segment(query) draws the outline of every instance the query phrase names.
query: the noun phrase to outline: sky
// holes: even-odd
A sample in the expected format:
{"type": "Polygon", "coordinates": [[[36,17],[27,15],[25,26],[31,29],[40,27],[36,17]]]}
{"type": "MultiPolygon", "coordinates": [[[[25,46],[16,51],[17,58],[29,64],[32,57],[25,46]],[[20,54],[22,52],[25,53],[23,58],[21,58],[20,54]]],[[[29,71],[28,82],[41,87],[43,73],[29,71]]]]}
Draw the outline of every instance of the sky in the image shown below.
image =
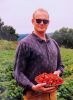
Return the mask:
{"type": "Polygon", "coordinates": [[[33,29],[33,26],[31,21],[32,19],[32,15],[35,10],[39,8],[43,8],[48,11],[50,18],[50,22],[49,26],[47,30],[48,33],[54,32],[54,31],[58,30],[63,27],[73,28],[73,0],[0,0],[0,17],[2,20],[3,22],[4,20],[5,25],[13,26],[13,27],[16,31],[19,34],[32,33],[33,29]]]}

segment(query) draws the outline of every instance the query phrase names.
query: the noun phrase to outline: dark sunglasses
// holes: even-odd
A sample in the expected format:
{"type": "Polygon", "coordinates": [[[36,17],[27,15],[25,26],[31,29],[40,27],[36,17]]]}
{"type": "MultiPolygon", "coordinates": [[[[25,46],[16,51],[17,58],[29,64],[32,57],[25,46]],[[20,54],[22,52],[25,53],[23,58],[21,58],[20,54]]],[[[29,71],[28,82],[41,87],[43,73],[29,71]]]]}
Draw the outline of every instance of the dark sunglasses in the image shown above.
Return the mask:
{"type": "Polygon", "coordinates": [[[36,19],[36,23],[40,24],[43,20],[43,24],[48,24],[49,22],[49,20],[43,19],[36,19]]]}

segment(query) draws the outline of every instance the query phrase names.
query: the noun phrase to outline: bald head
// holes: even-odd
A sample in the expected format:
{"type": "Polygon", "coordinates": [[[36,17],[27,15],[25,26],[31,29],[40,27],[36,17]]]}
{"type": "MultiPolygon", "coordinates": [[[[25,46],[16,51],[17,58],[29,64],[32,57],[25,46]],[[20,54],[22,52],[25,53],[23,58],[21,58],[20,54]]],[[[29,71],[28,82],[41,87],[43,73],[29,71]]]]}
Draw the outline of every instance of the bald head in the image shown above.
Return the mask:
{"type": "Polygon", "coordinates": [[[45,34],[46,31],[49,24],[49,15],[47,11],[41,8],[37,9],[33,14],[32,23],[34,26],[34,30],[37,34],[41,34],[39,33],[44,34],[45,34]]]}
{"type": "Polygon", "coordinates": [[[33,14],[33,18],[35,18],[35,17],[39,11],[40,14],[41,12],[46,14],[46,16],[47,14],[49,19],[49,15],[47,11],[41,8],[37,9],[33,14]]]}

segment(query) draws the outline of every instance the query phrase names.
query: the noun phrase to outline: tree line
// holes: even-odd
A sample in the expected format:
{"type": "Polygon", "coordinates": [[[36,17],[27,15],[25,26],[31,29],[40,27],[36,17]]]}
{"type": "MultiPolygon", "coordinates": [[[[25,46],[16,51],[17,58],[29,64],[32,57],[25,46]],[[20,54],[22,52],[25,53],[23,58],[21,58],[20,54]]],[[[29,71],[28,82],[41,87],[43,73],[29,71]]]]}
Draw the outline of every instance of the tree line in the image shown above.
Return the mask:
{"type": "Polygon", "coordinates": [[[10,41],[11,40],[12,41],[17,40],[18,34],[17,36],[16,31],[12,26],[4,25],[4,23],[0,17],[0,39],[9,40],[10,41]]]}
{"type": "Polygon", "coordinates": [[[64,46],[66,48],[73,48],[73,29],[71,28],[66,28],[64,27],[59,30],[56,30],[52,35],[51,37],[55,39],[58,43],[60,46],[64,46]]]}
{"type": "MultiPolygon", "coordinates": [[[[60,29],[55,31],[52,35],[50,34],[52,38],[56,40],[60,46],[63,46],[67,48],[73,48],[73,29],[71,28],[66,28],[64,27],[60,29]]],[[[18,40],[19,39],[20,40],[26,36],[28,36],[24,34],[22,35],[18,35],[17,36],[16,31],[12,26],[4,25],[4,23],[1,19],[0,17],[0,39],[8,40],[15,41],[13,40],[18,40]]],[[[49,36],[49,33],[48,34],[49,36]]]]}

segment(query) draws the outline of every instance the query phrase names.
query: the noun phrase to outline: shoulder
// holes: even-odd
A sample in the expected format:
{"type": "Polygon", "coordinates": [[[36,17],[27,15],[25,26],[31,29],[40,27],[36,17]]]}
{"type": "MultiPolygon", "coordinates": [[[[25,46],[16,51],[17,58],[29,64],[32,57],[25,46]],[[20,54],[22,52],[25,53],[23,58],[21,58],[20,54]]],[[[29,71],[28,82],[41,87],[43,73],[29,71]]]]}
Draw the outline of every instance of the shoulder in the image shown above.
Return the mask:
{"type": "Polygon", "coordinates": [[[51,39],[49,40],[57,45],[59,44],[52,38],[50,38],[51,39]]]}
{"type": "Polygon", "coordinates": [[[55,44],[59,46],[57,42],[53,39],[52,40],[55,44]]]}
{"type": "Polygon", "coordinates": [[[27,44],[32,40],[32,35],[30,33],[29,35],[25,37],[18,42],[18,45],[27,44]]]}
{"type": "Polygon", "coordinates": [[[22,39],[18,42],[18,46],[16,47],[25,48],[29,48],[30,46],[34,41],[33,35],[31,34],[29,34],[29,35],[22,39]]]}
{"type": "Polygon", "coordinates": [[[59,47],[58,43],[54,40],[54,39],[50,38],[50,40],[58,49],[59,47]]]}
{"type": "Polygon", "coordinates": [[[21,51],[22,51],[22,52],[26,50],[27,51],[29,49],[28,42],[30,39],[30,35],[27,36],[19,41],[18,42],[17,49],[16,47],[16,52],[21,51]]]}
{"type": "Polygon", "coordinates": [[[30,33],[29,35],[20,40],[19,43],[25,43],[31,40],[32,36],[30,33]]]}

